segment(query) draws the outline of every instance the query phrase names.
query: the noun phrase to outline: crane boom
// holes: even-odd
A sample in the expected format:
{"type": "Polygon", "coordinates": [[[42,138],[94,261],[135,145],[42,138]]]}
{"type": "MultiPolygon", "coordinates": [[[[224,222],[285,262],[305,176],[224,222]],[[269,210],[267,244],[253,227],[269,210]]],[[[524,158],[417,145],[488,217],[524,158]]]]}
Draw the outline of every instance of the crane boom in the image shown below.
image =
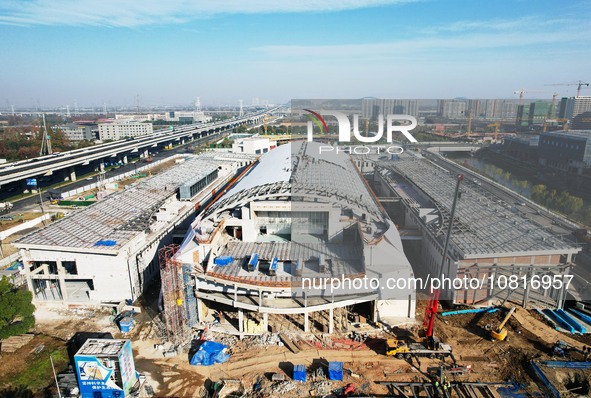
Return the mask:
{"type": "Polygon", "coordinates": [[[572,86],[576,85],[577,87],[577,97],[579,97],[581,93],[582,86],[586,86],[589,87],[590,83],[588,82],[584,82],[581,80],[579,80],[575,83],[565,83],[549,84],[545,85],[548,86],[572,86]]]}
{"type": "MultiPolygon", "coordinates": [[[[433,339],[433,329],[435,317],[438,309],[440,294],[440,289],[434,289],[431,293],[430,297],[428,301],[424,319],[423,326],[426,330],[426,335],[427,339],[433,339]]],[[[437,273],[437,277],[442,277],[448,247],[452,231],[456,207],[460,191],[460,185],[464,178],[465,177],[461,174],[457,176],[457,181],[451,211],[450,218],[445,240],[442,259],[437,273]]]]}

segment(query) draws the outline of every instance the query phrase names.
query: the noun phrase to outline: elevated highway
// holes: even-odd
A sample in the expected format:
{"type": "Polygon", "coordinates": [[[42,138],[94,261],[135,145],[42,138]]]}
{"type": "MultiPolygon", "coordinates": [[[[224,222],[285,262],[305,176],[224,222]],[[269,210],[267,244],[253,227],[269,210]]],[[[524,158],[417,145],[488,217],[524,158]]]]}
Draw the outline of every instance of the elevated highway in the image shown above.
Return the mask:
{"type": "Polygon", "coordinates": [[[168,129],[156,131],[152,134],[125,140],[102,144],[95,146],[36,158],[7,164],[0,166],[0,186],[32,178],[51,175],[57,171],[64,171],[66,176],[71,180],[76,180],[76,167],[85,166],[97,161],[100,163],[110,159],[120,162],[127,163],[127,156],[148,156],[148,151],[152,148],[164,147],[216,134],[243,125],[253,125],[261,123],[265,114],[273,112],[281,107],[277,107],[269,110],[226,121],[207,124],[195,124],[176,128],[172,130],[168,129]]]}

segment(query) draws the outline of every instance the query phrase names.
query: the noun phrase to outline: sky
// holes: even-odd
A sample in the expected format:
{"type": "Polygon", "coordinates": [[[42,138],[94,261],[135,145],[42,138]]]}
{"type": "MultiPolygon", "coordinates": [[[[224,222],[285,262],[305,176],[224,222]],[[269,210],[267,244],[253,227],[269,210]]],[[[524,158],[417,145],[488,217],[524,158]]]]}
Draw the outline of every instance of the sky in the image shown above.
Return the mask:
{"type": "Polygon", "coordinates": [[[591,3],[587,1],[524,0],[228,0],[0,0],[0,109],[25,107],[92,106],[135,106],[138,100],[141,106],[190,105],[199,97],[203,105],[250,104],[255,98],[281,104],[292,98],[359,98],[369,96],[387,98],[516,98],[515,90],[526,89],[525,98],[551,98],[553,94],[573,96],[577,86],[548,86],[557,83],[589,82],[591,78],[591,3]]]}

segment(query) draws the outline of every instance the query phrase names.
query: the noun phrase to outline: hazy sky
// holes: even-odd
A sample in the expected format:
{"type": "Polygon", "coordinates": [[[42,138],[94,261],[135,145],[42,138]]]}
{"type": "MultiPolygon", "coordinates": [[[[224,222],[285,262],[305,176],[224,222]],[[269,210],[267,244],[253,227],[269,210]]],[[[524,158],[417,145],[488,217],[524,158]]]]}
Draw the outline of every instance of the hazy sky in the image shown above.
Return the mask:
{"type": "Polygon", "coordinates": [[[550,98],[555,90],[562,95],[574,95],[577,87],[549,87],[544,84],[591,80],[591,3],[586,1],[526,0],[424,0],[420,1],[382,0],[95,0],[0,0],[0,108],[40,105],[44,106],[87,105],[134,105],[136,95],[140,95],[142,105],[190,105],[198,95],[203,104],[237,104],[240,98],[248,105],[254,96],[277,104],[293,98],[358,98],[368,96],[396,98],[517,98],[512,92],[521,88],[540,91],[526,94],[526,98],[550,98]]]}

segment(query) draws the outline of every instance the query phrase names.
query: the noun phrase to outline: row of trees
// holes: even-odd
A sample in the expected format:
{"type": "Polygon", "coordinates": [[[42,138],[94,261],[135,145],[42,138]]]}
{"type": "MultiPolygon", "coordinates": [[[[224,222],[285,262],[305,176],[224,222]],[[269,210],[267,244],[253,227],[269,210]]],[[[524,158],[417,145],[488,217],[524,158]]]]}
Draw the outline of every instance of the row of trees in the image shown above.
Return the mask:
{"type": "Polygon", "coordinates": [[[548,189],[546,185],[542,184],[538,184],[530,187],[529,181],[513,178],[510,172],[493,165],[487,164],[484,168],[485,174],[491,178],[498,181],[503,180],[508,183],[510,183],[515,190],[522,194],[528,194],[533,201],[550,209],[558,211],[587,225],[591,226],[591,204],[586,204],[582,198],[572,195],[567,191],[558,191],[554,189],[548,189]]]}
{"type": "Polygon", "coordinates": [[[577,215],[582,216],[587,219],[588,224],[591,220],[591,207],[586,205],[586,209],[582,198],[572,195],[566,191],[557,192],[555,189],[550,190],[543,184],[539,184],[532,187],[531,197],[535,201],[550,208],[558,210],[568,215],[573,216],[577,215]]]}

